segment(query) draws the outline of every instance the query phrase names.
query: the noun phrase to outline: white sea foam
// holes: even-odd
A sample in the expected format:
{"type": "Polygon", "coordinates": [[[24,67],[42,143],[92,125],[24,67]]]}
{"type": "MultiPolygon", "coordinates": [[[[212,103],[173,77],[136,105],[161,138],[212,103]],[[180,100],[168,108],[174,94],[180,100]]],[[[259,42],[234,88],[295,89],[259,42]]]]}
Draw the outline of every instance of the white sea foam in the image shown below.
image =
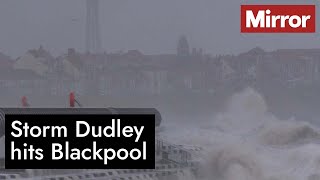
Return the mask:
{"type": "Polygon", "coordinates": [[[204,147],[203,162],[201,170],[202,179],[211,180],[315,180],[320,180],[320,145],[318,141],[320,138],[320,132],[317,128],[306,122],[293,120],[279,120],[269,113],[263,97],[252,89],[249,88],[244,91],[231,97],[228,106],[224,112],[211,118],[204,124],[199,125],[198,122],[188,125],[175,124],[173,123],[166,126],[163,136],[177,143],[188,144],[192,144],[204,147]]]}

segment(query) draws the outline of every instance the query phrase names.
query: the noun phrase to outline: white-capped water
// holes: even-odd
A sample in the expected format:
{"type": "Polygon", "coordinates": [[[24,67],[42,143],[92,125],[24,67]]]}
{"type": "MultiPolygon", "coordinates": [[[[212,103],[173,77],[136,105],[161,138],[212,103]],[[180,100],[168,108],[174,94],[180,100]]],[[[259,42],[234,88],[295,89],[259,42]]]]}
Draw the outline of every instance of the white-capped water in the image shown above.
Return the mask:
{"type": "Polygon", "coordinates": [[[208,119],[206,122],[194,120],[194,123],[185,124],[177,123],[170,123],[166,124],[162,136],[170,141],[180,144],[186,144],[202,146],[205,150],[202,155],[201,179],[210,180],[320,180],[320,139],[320,132],[318,128],[305,121],[292,119],[286,120],[280,120],[269,113],[263,97],[252,89],[248,88],[242,92],[231,97],[225,112],[208,119]]]}
{"type": "MultiPolygon", "coordinates": [[[[224,112],[211,117],[204,117],[200,119],[194,119],[191,124],[190,121],[183,123],[166,119],[164,121],[164,129],[161,136],[171,142],[178,144],[195,145],[204,147],[204,151],[201,155],[202,160],[201,173],[201,180],[320,180],[320,130],[306,121],[300,119],[296,121],[294,118],[283,120],[278,119],[269,112],[264,99],[261,95],[252,89],[249,88],[231,97],[224,112]]],[[[105,100],[95,101],[96,104],[91,104],[84,101],[80,101],[84,104],[100,107],[104,107],[105,100]]],[[[57,107],[65,107],[65,101],[61,100],[57,101],[57,107]]],[[[4,146],[0,146],[0,155],[4,154],[4,146]]],[[[190,180],[181,175],[181,180],[190,180]]],[[[49,100],[51,107],[56,105],[49,100]]],[[[4,144],[3,139],[0,139],[0,144],[4,144]]],[[[194,179],[190,173],[190,179],[194,179]]],[[[30,99],[36,101],[40,99],[30,99]]],[[[43,103],[36,104],[34,103],[36,106],[43,103]]]]}

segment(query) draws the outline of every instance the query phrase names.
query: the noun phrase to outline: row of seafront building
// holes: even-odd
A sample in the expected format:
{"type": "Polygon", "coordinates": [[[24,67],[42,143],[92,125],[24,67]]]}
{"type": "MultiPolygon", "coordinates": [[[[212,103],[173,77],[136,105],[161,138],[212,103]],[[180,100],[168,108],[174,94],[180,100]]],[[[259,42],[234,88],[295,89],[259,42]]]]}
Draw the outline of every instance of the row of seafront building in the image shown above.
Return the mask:
{"type": "Polygon", "coordinates": [[[102,95],[161,94],[182,92],[207,93],[212,93],[227,86],[239,84],[246,85],[258,84],[267,85],[274,83],[291,86],[302,84],[317,84],[320,79],[320,49],[299,49],[287,50],[283,49],[270,52],[266,52],[259,48],[255,48],[245,53],[237,55],[211,56],[203,54],[201,50],[194,50],[189,54],[177,54],[145,55],[137,50],[133,50],[123,53],[103,53],[99,54],[79,53],[73,49],[69,49],[67,53],[58,57],[54,57],[46,50],[41,47],[38,49],[31,50],[17,59],[13,60],[6,56],[0,55],[0,89],[2,94],[20,94],[26,95],[30,94],[45,95],[66,95],[71,91],[75,91],[80,95],[102,95]]]}

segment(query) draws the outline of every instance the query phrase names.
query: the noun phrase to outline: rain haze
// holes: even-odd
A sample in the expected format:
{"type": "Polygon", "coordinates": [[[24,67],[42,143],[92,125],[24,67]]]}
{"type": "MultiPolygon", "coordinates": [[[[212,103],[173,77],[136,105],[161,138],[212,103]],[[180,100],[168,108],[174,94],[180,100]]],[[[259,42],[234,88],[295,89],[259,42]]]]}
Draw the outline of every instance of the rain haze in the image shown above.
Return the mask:
{"type": "MultiPolygon", "coordinates": [[[[266,34],[251,35],[241,34],[239,28],[240,4],[249,3],[279,3],[287,4],[318,3],[318,1],[299,1],[295,0],[269,1],[243,1],[233,0],[229,1],[219,0],[163,0],[159,1],[141,0],[105,0],[100,2],[100,15],[102,47],[107,53],[122,50],[138,49],[146,54],[175,53],[176,49],[176,43],[179,36],[183,34],[187,36],[192,47],[203,48],[206,53],[215,54],[237,54],[258,46],[266,50],[293,48],[314,48],[319,47],[319,34],[288,34],[284,35],[266,34]]],[[[80,51],[84,51],[86,13],[84,0],[28,0],[24,1],[14,0],[0,0],[0,7],[0,51],[13,57],[17,57],[31,48],[42,46],[54,54],[60,54],[65,52],[67,48],[75,48],[80,51]]]]}
{"type": "MultiPolygon", "coordinates": [[[[78,179],[90,177],[97,179],[194,180],[320,180],[320,77],[319,18],[316,18],[316,33],[240,33],[240,4],[311,4],[318,9],[319,1],[311,0],[242,0],[62,0],[0,0],[0,168],[0,179],[7,178],[9,172],[4,169],[5,123],[2,108],[13,107],[24,113],[35,108],[65,108],[69,110],[97,107],[106,109],[113,114],[128,113],[128,109],[151,108],[156,111],[156,169],[148,171],[131,170],[58,170],[16,170],[14,177],[28,177],[32,179],[78,179]]],[[[305,13],[305,6],[294,6],[300,9],[305,13]]]]}

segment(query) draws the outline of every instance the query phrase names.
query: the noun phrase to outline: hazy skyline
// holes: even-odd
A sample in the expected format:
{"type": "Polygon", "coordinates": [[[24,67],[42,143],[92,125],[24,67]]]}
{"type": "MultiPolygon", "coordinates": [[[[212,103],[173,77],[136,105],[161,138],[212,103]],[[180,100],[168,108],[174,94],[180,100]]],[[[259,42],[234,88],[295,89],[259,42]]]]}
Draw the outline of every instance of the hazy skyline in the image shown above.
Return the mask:
{"type": "MultiPolygon", "coordinates": [[[[301,1],[293,0],[273,1],[207,0],[163,0],[159,1],[143,0],[101,0],[100,7],[100,14],[103,49],[107,52],[123,50],[137,49],[146,54],[175,53],[178,37],[183,34],[188,37],[190,47],[203,48],[206,53],[214,54],[237,54],[258,46],[268,50],[284,48],[318,48],[320,43],[318,27],[316,33],[312,34],[240,34],[240,5],[244,3],[260,3],[311,4],[317,4],[319,1],[301,1]]],[[[56,55],[66,52],[67,48],[73,47],[80,51],[84,51],[85,43],[85,21],[86,17],[85,0],[27,0],[23,1],[17,0],[0,0],[0,52],[4,53],[13,57],[17,57],[25,53],[28,49],[37,48],[41,45],[56,55]]]]}

